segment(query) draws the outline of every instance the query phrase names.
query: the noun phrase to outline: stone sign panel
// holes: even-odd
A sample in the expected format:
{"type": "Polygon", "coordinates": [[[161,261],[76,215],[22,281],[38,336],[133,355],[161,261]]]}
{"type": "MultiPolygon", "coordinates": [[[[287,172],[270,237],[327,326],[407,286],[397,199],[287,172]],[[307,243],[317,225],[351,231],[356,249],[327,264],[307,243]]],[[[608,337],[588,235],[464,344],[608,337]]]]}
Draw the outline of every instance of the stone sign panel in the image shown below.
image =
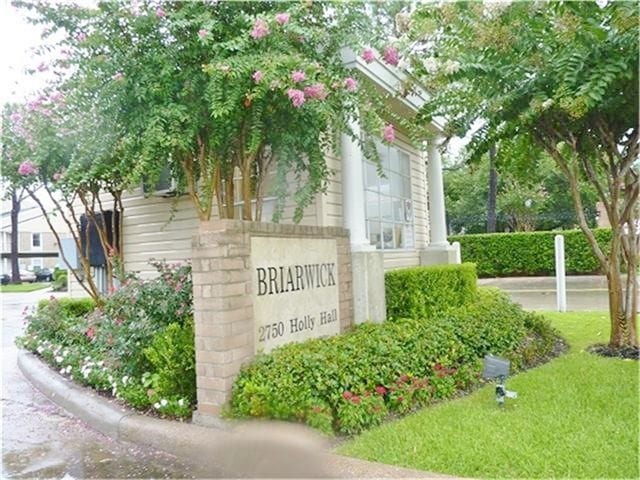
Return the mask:
{"type": "Polygon", "coordinates": [[[340,332],[339,305],[339,290],[337,245],[335,239],[264,237],[255,236],[251,238],[251,266],[255,337],[254,342],[255,352],[268,352],[280,345],[294,341],[298,342],[311,338],[333,335],[340,332]]]}

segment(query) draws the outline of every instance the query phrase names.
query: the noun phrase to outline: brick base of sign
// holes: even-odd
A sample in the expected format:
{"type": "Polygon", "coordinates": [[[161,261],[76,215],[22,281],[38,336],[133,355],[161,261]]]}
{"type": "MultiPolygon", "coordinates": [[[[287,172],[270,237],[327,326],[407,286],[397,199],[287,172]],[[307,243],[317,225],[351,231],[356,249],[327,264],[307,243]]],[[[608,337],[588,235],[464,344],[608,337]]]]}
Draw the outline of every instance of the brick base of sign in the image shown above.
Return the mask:
{"type": "Polygon", "coordinates": [[[352,327],[353,319],[352,265],[348,230],[336,227],[320,227],[251,222],[236,220],[217,220],[201,223],[192,243],[192,266],[198,408],[193,421],[203,424],[215,424],[223,406],[229,401],[233,382],[242,365],[249,362],[258,351],[265,351],[287,341],[298,341],[331,332],[343,332],[352,327]],[[334,303],[314,309],[314,299],[324,302],[332,298],[334,303]],[[323,251],[329,251],[331,261],[322,262],[323,251]],[[289,313],[288,309],[303,308],[302,313],[289,313]],[[300,301],[310,303],[305,311],[300,301]],[[277,311],[282,303],[287,313],[277,311]],[[266,318],[273,318],[273,323],[264,324],[266,318]]]}

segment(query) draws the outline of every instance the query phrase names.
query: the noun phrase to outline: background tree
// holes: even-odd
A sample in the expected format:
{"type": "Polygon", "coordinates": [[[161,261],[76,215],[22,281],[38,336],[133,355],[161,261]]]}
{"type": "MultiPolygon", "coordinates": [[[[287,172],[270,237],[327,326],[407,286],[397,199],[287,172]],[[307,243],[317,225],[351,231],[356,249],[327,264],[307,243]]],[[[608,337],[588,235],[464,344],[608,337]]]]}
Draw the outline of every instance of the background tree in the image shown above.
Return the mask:
{"type": "MultiPolygon", "coordinates": [[[[36,203],[60,246],[63,235],[70,235],[75,244],[81,269],[70,268],[78,283],[99,303],[101,294],[94,277],[90,259],[96,252],[91,246],[89,235],[91,228],[97,232],[105,262],[108,286],[113,289],[114,269],[121,255],[117,240],[122,237],[122,231],[115,232],[116,222],[105,222],[107,216],[123,214],[121,196],[124,189],[131,187],[123,179],[123,172],[129,172],[111,148],[107,149],[109,157],[104,157],[104,142],[111,137],[107,132],[98,139],[93,139],[96,131],[107,130],[93,118],[91,107],[87,105],[67,103],[63,94],[57,90],[39,95],[25,105],[12,105],[4,109],[7,113],[2,134],[2,175],[12,190],[23,190],[36,203]],[[63,233],[55,227],[54,217],[59,218],[66,227],[63,233]],[[111,203],[104,202],[110,197],[111,203]]],[[[63,261],[69,266],[74,262],[62,253],[63,261]]]]}
{"type": "MultiPolygon", "coordinates": [[[[556,168],[553,159],[541,152],[538,159],[531,158],[528,151],[519,152],[503,142],[503,152],[496,157],[496,231],[505,231],[573,229],[578,227],[578,220],[572,201],[568,182],[562,173],[556,168]]],[[[445,170],[444,175],[447,216],[451,233],[488,233],[488,211],[487,198],[492,197],[489,193],[489,174],[490,162],[486,154],[471,165],[460,162],[445,170]]],[[[589,226],[595,226],[596,214],[595,204],[597,200],[595,192],[588,182],[582,181],[579,187],[584,201],[585,213],[589,226]]]]}
{"type": "Polygon", "coordinates": [[[422,3],[414,12],[406,43],[413,53],[415,73],[434,94],[422,112],[422,119],[426,121],[437,115],[446,116],[450,134],[464,135],[475,121],[484,121],[484,126],[477,131],[470,146],[471,156],[480,156],[501,139],[517,139],[527,144],[531,152],[544,151],[552,158],[568,182],[579,224],[607,277],[611,325],[610,345],[614,347],[637,346],[638,197],[640,188],[638,180],[638,6],[631,2],[610,2],[600,7],[594,2],[490,2],[482,3],[460,2],[443,5],[422,3]],[[592,185],[605,208],[612,226],[612,240],[607,252],[598,245],[584,212],[585,205],[579,186],[583,178],[592,185]],[[623,269],[629,272],[625,281],[622,275],[623,269]]]}

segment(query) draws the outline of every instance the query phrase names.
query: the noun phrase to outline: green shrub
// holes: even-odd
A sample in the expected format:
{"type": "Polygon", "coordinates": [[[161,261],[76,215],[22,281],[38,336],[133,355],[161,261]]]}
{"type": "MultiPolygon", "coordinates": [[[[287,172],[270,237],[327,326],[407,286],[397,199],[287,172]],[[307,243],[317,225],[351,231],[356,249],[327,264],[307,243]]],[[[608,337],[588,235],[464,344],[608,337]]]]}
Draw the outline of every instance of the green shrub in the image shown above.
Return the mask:
{"type": "Polygon", "coordinates": [[[428,317],[452,307],[461,306],[470,300],[475,295],[477,278],[474,264],[467,263],[460,265],[445,265],[409,268],[391,271],[385,274],[385,282],[387,309],[387,318],[407,317],[416,318],[428,317]]]}
{"type": "MultiPolygon", "coordinates": [[[[590,274],[599,272],[599,265],[583,233],[579,230],[564,231],[526,232],[462,235],[452,236],[448,240],[460,242],[463,261],[475,263],[480,277],[530,275],[555,275],[554,237],[561,233],[565,238],[565,249],[566,271],[570,274],[590,274]]],[[[611,229],[595,229],[594,233],[600,245],[606,251],[611,239],[611,229]]]]}
{"type": "Polygon", "coordinates": [[[153,373],[151,377],[151,387],[153,391],[152,399],[156,401],[173,397],[183,398],[188,407],[195,403],[196,393],[195,349],[193,321],[188,321],[183,325],[172,323],[156,334],[148,347],[144,349],[144,354],[153,367],[153,373]]]}
{"type": "Polygon", "coordinates": [[[41,300],[38,304],[38,309],[44,309],[53,304],[62,311],[65,316],[76,317],[83,317],[92,312],[95,308],[95,302],[90,298],[56,298],[52,296],[50,299],[41,300]]]}
{"type": "MultiPolygon", "coordinates": [[[[229,414],[238,417],[252,416],[303,421],[326,432],[334,431],[351,435],[378,423],[389,413],[405,413],[417,407],[439,399],[448,398],[478,382],[483,356],[488,353],[510,357],[516,367],[523,367],[550,354],[552,345],[541,341],[528,328],[533,325],[530,315],[509,300],[507,296],[495,290],[479,289],[467,304],[428,318],[400,318],[380,324],[362,324],[346,334],[285,345],[266,355],[261,355],[243,369],[235,380],[229,414]],[[531,358],[526,362],[518,357],[525,345],[531,358]]],[[[543,322],[537,316],[534,322],[543,322]]]]}
{"type": "Polygon", "coordinates": [[[52,287],[53,291],[66,291],[67,289],[67,282],[68,284],[67,277],[68,279],[66,272],[63,273],[65,274],[58,275],[54,280],[52,284],[52,287]]]}
{"type": "Polygon", "coordinates": [[[65,346],[77,344],[87,344],[88,340],[84,334],[85,330],[85,324],[83,316],[95,308],[95,303],[90,299],[78,299],[64,298],[58,299],[51,297],[50,299],[42,300],[38,303],[38,307],[34,313],[26,317],[27,324],[22,346],[30,350],[36,349],[30,345],[37,339],[46,340],[54,344],[65,346]]]}
{"type": "Polygon", "coordinates": [[[55,267],[52,276],[54,281],[59,279],[62,276],[67,276],[68,273],[66,269],[58,268],[60,267],[55,267]]]}
{"type": "Polygon", "coordinates": [[[88,317],[88,333],[97,349],[108,362],[112,363],[129,376],[138,378],[153,368],[143,351],[150,345],[155,335],[172,323],[183,325],[192,318],[192,285],[189,265],[169,265],[159,262],[153,262],[161,276],[151,279],[143,280],[131,275],[123,285],[106,298],[103,308],[88,317]]]}

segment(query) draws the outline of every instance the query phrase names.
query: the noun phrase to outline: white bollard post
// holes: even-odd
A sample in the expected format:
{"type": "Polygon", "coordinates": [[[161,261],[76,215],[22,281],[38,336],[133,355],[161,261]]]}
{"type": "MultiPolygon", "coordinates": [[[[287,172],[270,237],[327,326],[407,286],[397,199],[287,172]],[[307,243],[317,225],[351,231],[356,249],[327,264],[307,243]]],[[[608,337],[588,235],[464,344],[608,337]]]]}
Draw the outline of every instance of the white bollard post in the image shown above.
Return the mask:
{"type": "Polygon", "coordinates": [[[461,249],[460,242],[456,241],[452,243],[452,247],[454,248],[455,252],[456,265],[457,264],[461,264],[461,249]]]}
{"type": "Polygon", "coordinates": [[[560,312],[567,312],[566,286],[565,269],[564,240],[563,235],[555,235],[555,261],[556,281],[557,303],[557,310],[560,312]]]}

